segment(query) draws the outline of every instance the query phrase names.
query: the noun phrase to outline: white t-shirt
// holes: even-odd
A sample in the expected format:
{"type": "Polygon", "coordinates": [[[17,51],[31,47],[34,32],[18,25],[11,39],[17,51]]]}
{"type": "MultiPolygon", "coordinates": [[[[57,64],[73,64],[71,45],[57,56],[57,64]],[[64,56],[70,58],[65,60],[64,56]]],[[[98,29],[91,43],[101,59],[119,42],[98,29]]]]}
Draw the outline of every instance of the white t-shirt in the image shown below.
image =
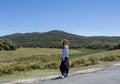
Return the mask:
{"type": "Polygon", "coordinates": [[[68,45],[65,45],[63,49],[62,50],[62,58],[64,61],[65,57],[69,57],[69,49],[68,45]]]}

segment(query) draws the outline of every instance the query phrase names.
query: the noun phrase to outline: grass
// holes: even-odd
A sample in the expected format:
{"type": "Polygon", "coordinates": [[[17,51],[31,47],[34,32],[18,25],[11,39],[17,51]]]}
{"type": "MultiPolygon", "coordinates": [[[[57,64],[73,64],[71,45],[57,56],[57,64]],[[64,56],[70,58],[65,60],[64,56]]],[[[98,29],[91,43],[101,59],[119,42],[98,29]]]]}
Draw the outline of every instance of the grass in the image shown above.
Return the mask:
{"type": "MultiPolygon", "coordinates": [[[[50,69],[47,69],[43,70],[33,70],[25,72],[19,72],[9,75],[4,75],[0,77],[0,83],[3,83],[16,80],[16,79],[20,79],[35,78],[46,77],[51,75],[60,74],[59,70],[58,69],[56,70],[50,69]]],[[[99,64],[95,65],[91,65],[86,67],[82,67],[78,66],[73,68],[70,68],[70,73],[77,72],[75,71],[85,70],[91,68],[96,68],[94,67],[99,68],[101,68],[105,67],[110,66],[116,63],[120,63],[120,61],[117,61],[113,62],[103,62],[99,64]]]]}
{"type": "Polygon", "coordinates": [[[58,70],[49,69],[41,70],[37,69],[39,70],[33,70],[21,72],[15,72],[14,74],[8,75],[4,75],[0,77],[0,82],[3,81],[1,82],[6,81],[18,79],[31,78],[40,77],[45,76],[50,74],[54,74],[58,73],[58,70]]]}
{"type": "MultiPolygon", "coordinates": [[[[53,67],[58,68],[59,63],[61,58],[61,49],[57,49],[41,48],[20,48],[15,51],[0,51],[0,75],[7,74],[11,74],[17,71],[28,71],[32,69],[32,70],[35,69],[33,70],[38,69],[44,69],[55,68],[53,67]]],[[[75,50],[70,50],[70,54],[79,53],[79,51],[75,50]]]]}
{"type": "Polygon", "coordinates": [[[71,61],[71,67],[80,66],[82,66],[80,67],[92,65],[101,64],[107,62],[111,62],[120,61],[120,52],[119,54],[120,50],[111,50],[113,51],[109,51],[97,53],[86,55],[82,57],[79,57],[74,60],[71,61]]]}
{"type": "MultiPolygon", "coordinates": [[[[27,77],[31,77],[43,75],[50,74],[54,73],[54,74],[59,72],[59,65],[61,61],[61,49],[57,49],[41,48],[21,48],[14,51],[0,51],[0,72],[2,72],[0,78],[0,80],[7,79],[11,79],[11,76],[14,79],[27,77]]],[[[71,70],[77,69],[83,69],[95,65],[93,66],[99,65],[106,64],[110,62],[110,63],[115,61],[119,62],[120,53],[120,50],[107,51],[105,50],[100,50],[82,49],[70,49],[70,65],[71,70]]]]}
{"type": "MultiPolygon", "coordinates": [[[[20,48],[15,51],[0,51],[0,61],[5,60],[10,60],[15,59],[21,57],[26,57],[36,55],[40,55],[38,56],[42,55],[43,57],[43,55],[47,56],[56,55],[60,55],[61,53],[61,49],[56,49],[42,48],[20,48]]],[[[70,54],[76,53],[80,52],[75,50],[70,50],[70,54]]]]}
{"type": "Polygon", "coordinates": [[[76,50],[80,52],[78,53],[74,53],[70,54],[70,58],[72,61],[72,59],[84,56],[89,55],[96,53],[105,52],[107,50],[99,50],[87,49],[81,48],[83,49],[78,49],[76,50]]]}

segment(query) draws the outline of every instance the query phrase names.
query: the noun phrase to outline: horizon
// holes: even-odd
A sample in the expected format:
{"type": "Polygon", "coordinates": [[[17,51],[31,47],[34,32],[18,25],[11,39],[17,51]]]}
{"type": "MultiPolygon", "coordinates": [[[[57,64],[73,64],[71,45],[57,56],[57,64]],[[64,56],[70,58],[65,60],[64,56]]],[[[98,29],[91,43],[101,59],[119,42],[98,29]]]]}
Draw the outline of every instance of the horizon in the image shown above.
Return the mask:
{"type": "Polygon", "coordinates": [[[119,6],[120,1],[118,0],[73,0],[59,0],[61,1],[53,0],[0,0],[0,24],[1,22],[0,29],[0,36],[11,35],[9,34],[19,33],[23,33],[42,32],[46,32],[54,30],[58,30],[70,33],[81,36],[120,36],[120,32],[119,34],[120,28],[120,24],[119,26],[120,20],[120,13],[119,8],[120,10],[120,4],[119,6]]]}
{"type": "Polygon", "coordinates": [[[67,33],[79,36],[88,37],[120,37],[120,36],[85,36],[72,33],[60,30],[49,30],[51,31],[39,32],[30,32],[18,33],[14,33],[1,36],[0,37],[7,36],[7,35],[20,34],[24,34],[31,33],[29,34],[34,33],[46,33],[54,31],[58,31],[67,33]]]}

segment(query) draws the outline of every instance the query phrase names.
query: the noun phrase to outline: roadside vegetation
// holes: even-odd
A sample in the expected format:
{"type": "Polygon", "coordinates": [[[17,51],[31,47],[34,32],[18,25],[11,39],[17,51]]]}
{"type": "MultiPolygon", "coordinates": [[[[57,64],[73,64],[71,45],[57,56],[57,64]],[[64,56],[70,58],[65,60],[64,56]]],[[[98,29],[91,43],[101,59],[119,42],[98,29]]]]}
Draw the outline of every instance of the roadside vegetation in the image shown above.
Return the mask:
{"type": "Polygon", "coordinates": [[[68,33],[62,31],[54,30],[55,31],[51,31],[43,33],[37,33],[39,32],[32,33],[18,34],[20,33],[0,37],[0,76],[12,74],[20,72],[27,72],[33,70],[44,70],[48,69],[49,70],[51,69],[58,70],[61,60],[61,45],[60,41],[65,38],[69,40],[70,42],[70,68],[81,67],[86,67],[92,65],[100,64],[104,62],[108,62],[119,61],[120,59],[120,53],[119,55],[120,49],[120,37],[106,37],[102,36],[98,37],[90,37],[80,36],[68,33]]]}
{"type": "MultiPolygon", "coordinates": [[[[61,49],[57,49],[43,48],[20,48],[15,51],[0,51],[0,75],[9,74],[13,74],[15,72],[22,71],[26,71],[40,69],[40,70],[47,69],[58,69],[59,67],[59,66],[61,59],[61,49]]],[[[75,49],[77,50],[73,49],[75,50],[70,50],[70,60],[72,61],[79,57],[90,54],[94,53],[101,52],[101,50],[97,50],[83,49],[75,49]]]]}
{"type": "Polygon", "coordinates": [[[5,51],[12,50],[16,50],[18,48],[17,43],[13,42],[12,40],[6,39],[0,39],[0,51],[3,50],[7,50],[5,51]]]}
{"type": "Polygon", "coordinates": [[[120,61],[120,52],[119,54],[120,50],[111,50],[113,51],[108,51],[94,54],[90,54],[83,57],[76,58],[75,60],[71,61],[71,63],[70,67],[84,67],[92,65],[101,64],[107,62],[105,63],[109,62],[113,62],[120,61]]]}
{"type": "MultiPolygon", "coordinates": [[[[39,69],[41,70],[46,69],[57,69],[59,65],[61,57],[61,49],[57,49],[43,48],[20,48],[15,51],[3,51],[5,50],[0,51],[0,76],[4,75],[5,74],[13,74],[15,72],[23,71],[27,71],[39,69]]],[[[70,50],[70,54],[79,53],[79,51],[75,50],[70,50]]]]}
{"type": "MultiPolygon", "coordinates": [[[[0,51],[0,76],[5,75],[12,74],[20,72],[35,70],[41,70],[52,69],[57,70],[59,69],[59,65],[61,61],[61,49],[42,48],[20,48],[15,51],[0,51]]],[[[111,51],[101,50],[83,49],[70,49],[70,66],[71,68],[78,67],[86,67],[86,66],[99,64],[103,62],[111,62],[120,60],[120,50],[113,50],[111,51]]]]}

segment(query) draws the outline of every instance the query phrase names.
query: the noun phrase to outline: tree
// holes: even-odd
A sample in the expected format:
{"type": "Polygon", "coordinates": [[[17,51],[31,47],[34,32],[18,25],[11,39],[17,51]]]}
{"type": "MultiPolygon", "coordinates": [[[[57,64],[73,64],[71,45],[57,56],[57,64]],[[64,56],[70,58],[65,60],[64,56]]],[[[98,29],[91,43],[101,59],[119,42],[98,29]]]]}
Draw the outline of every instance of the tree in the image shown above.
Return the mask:
{"type": "Polygon", "coordinates": [[[16,50],[18,47],[16,43],[11,40],[7,39],[0,39],[0,50],[16,50]]]}

